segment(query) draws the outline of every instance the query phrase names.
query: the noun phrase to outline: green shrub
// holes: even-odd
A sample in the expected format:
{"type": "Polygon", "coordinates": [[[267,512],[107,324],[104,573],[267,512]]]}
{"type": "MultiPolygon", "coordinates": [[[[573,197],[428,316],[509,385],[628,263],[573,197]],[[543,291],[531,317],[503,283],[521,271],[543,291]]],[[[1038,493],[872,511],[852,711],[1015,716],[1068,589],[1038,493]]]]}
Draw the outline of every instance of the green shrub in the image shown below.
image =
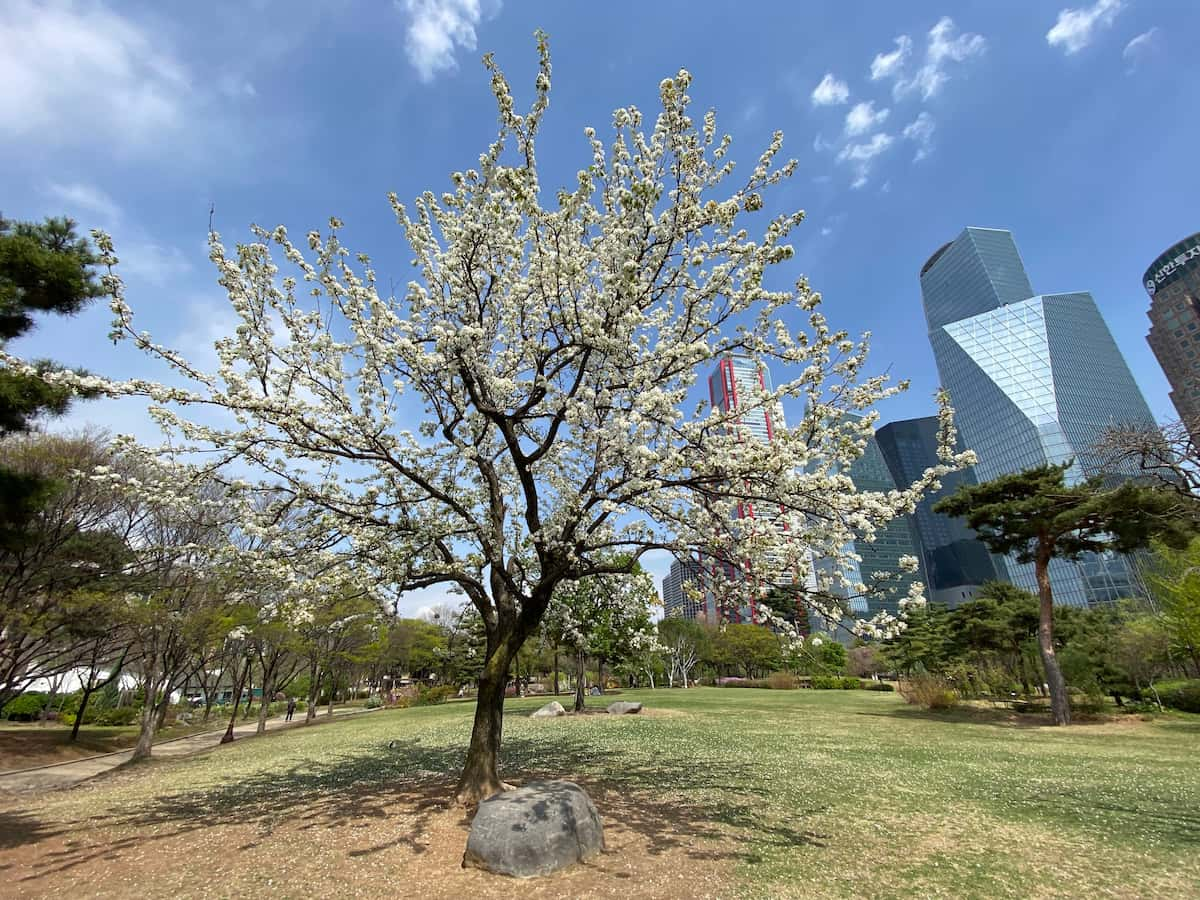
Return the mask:
{"type": "Polygon", "coordinates": [[[945,678],[927,673],[915,675],[900,683],[899,691],[907,703],[921,706],[927,709],[947,709],[955,706],[959,697],[945,678]]]}
{"type": "Polygon", "coordinates": [[[46,704],[47,696],[40,692],[27,692],[6,703],[0,714],[3,718],[13,721],[32,721],[39,717],[46,704]]]}
{"type": "Polygon", "coordinates": [[[140,710],[130,706],[103,710],[98,712],[94,720],[95,724],[105,726],[127,726],[133,724],[139,716],[140,710]]]}
{"type": "Polygon", "coordinates": [[[1200,679],[1192,679],[1187,681],[1173,682],[1158,689],[1160,699],[1163,705],[1180,711],[1200,714],[1200,679]]]}
{"type": "Polygon", "coordinates": [[[416,699],[415,705],[420,706],[441,704],[457,694],[457,690],[452,685],[441,685],[433,687],[421,689],[416,699]]]}
{"type": "Polygon", "coordinates": [[[895,687],[891,682],[877,681],[871,681],[863,683],[863,689],[871,691],[884,692],[895,692],[895,687]]]}
{"type": "Polygon", "coordinates": [[[383,706],[383,699],[377,695],[370,695],[363,704],[365,709],[374,709],[383,706]]]}

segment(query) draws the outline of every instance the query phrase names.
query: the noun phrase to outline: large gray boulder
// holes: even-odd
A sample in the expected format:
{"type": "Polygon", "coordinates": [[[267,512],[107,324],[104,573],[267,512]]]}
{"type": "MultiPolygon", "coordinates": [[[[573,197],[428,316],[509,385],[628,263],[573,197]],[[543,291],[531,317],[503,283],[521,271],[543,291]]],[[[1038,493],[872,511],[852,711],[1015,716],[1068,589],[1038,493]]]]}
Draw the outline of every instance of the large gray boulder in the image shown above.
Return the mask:
{"type": "Polygon", "coordinates": [[[599,853],[604,849],[603,828],[598,814],[588,795],[576,784],[565,781],[531,782],[523,787],[503,792],[480,803],[471,827],[463,860],[463,867],[472,866],[496,873],[522,878],[546,875],[599,853]]]}
{"type": "Polygon", "coordinates": [[[566,712],[563,706],[558,701],[552,701],[530,714],[530,718],[539,718],[563,716],[566,712]]]}
{"type": "Polygon", "coordinates": [[[642,709],[642,704],[639,702],[618,701],[611,704],[607,707],[607,712],[614,715],[629,714],[638,714],[642,709]]]}

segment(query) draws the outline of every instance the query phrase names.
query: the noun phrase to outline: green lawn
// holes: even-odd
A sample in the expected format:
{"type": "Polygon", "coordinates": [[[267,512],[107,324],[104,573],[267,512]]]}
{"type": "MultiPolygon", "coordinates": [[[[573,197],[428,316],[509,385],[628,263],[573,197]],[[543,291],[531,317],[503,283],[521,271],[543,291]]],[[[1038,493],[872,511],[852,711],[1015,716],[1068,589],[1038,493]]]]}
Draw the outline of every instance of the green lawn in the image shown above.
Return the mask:
{"type": "MultiPolygon", "coordinates": [[[[690,866],[704,864],[708,897],[1200,896],[1200,717],[1123,721],[1056,729],[967,714],[933,715],[906,706],[894,694],[713,689],[629,692],[659,715],[532,720],[521,715],[545,701],[510,701],[505,735],[504,776],[515,783],[537,776],[576,777],[591,789],[602,812],[624,831],[620,852],[654,858],[686,880],[690,866]]],[[[99,864],[121,873],[122,861],[154,856],[138,842],[164,840],[171,849],[211,847],[213,860],[271,850],[307,861],[347,892],[369,895],[374,870],[429,874],[453,896],[460,843],[438,857],[421,841],[433,800],[448,793],[469,732],[470,704],[387,712],[242,743],[205,756],[150,765],[1,814],[0,865],[13,865],[33,894],[95,885],[99,864]],[[87,828],[87,854],[70,840],[87,828]]],[[[145,895],[203,893],[195,880],[214,870],[182,861],[141,887],[145,895]]],[[[636,881],[604,886],[615,860],[591,882],[595,895],[640,896],[636,881]]],[[[271,871],[238,869],[238,890],[216,890],[221,896],[263,886],[271,871]]],[[[645,888],[657,896],[701,895],[680,883],[678,892],[645,888]]],[[[385,882],[378,896],[397,896],[395,882],[385,882]]],[[[462,834],[437,832],[453,844],[462,834]]]]}

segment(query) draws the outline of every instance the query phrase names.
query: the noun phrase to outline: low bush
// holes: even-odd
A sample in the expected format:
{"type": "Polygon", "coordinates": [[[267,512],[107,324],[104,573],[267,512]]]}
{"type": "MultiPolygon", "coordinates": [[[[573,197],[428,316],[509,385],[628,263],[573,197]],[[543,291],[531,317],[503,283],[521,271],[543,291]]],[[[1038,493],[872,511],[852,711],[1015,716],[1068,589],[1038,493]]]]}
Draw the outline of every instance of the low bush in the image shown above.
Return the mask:
{"type": "Polygon", "coordinates": [[[108,726],[127,726],[133,724],[138,718],[140,710],[130,706],[102,710],[98,712],[94,720],[95,725],[108,726]]]}
{"type": "Polygon", "coordinates": [[[863,683],[863,689],[871,691],[884,692],[895,692],[895,687],[891,682],[877,681],[872,681],[863,683]]]}
{"type": "Polygon", "coordinates": [[[457,694],[457,690],[451,685],[441,685],[433,687],[427,688],[422,688],[417,697],[414,705],[418,706],[442,704],[457,694]]]}
{"type": "Polygon", "coordinates": [[[928,709],[947,709],[956,705],[958,697],[948,681],[942,677],[922,672],[900,683],[899,691],[906,702],[928,709]]]}
{"type": "Polygon", "coordinates": [[[812,687],[819,690],[854,690],[861,689],[862,683],[858,678],[849,676],[819,675],[813,675],[811,679],[812,687]]]}
{"type": "Polygon", "coordinates": [[[1181,711],[1193,713],[1200,713],[1200,679],[1191,679],[1189,680],[1166,683],[1158,687],[1159,696],[1164,706],[1181,711]]]}
{"type": "Polygon", "coordinates": [[[772,689],[779,690],[790,690],[797,689],[799,685],[797,678],[793,674],[782,672],[778,672],[771,674],[767,680],[767,686],[772,689]]]}
{"type": "Polygon", "coordinates": [[[38,692],[27,692],[6,703],[1,712],[0,716],[11,721],[32,721],[39,717],[46,703],[47,698],[45,694],[38,692]]]}
{"type": "Polygon", "coordinates": [[[364,708],[371,709],[378,708],[383,706],[383,699],[377,695],[370,695],[364,703],[364,708]]]}

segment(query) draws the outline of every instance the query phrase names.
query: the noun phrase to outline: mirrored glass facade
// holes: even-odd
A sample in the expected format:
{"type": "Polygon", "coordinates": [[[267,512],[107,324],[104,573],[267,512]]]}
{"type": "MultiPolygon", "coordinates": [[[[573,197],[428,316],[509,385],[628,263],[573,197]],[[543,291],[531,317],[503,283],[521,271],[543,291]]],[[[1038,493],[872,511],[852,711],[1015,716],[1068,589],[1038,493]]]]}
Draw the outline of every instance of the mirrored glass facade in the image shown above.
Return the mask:
{"type": "MultiPolygon", "coordinates": [[[[940,249],[922,269],[921,282],[932,346],[943,386],[950,392],[962,440],[980,457],[975,474],[981,482],[1037,465],[1074,460],[1067,477],[1074,481],[1098,471],[1098,462],[1091,449],[1105,428],[1116,423],[1153,423],[1152,415],[1093,300],[1087,292],[1033,295],[1010,233],[993,229],[968,228],[952,243],[940,249]]],[[[1055,561],[1050,569],[1057,603],[1072,605],[1104,603],[1135,595],[1135,584],[1125,557],[1093,556],[1079,562],[1055,561]]],[[[1011,581],[1026,590],[1037,591],[1032,567],[1007,559],[1003,564],[1011,581]]]]}
{"type": "MultiPolygon", "coordinates": [[[[1007,579],[1001,560],[995,559],[964,521],[934,512],[932,507],[941,498],[952,494],[963,484],[977,483],[973,470],[968,469],[942,477],[942,489],[930,493],[918,504],[912,521],[921,551],[923,574],[930,602],[953,607],[974,598],[979,587],[987,581],[1007,579]]],[[[890,471],[898,486],[907,486],[918,480],[927,469],[939,464],[937,453],[938,419],[930,417],[892,422],[876,430],[876,439],[890,471]]]]}

